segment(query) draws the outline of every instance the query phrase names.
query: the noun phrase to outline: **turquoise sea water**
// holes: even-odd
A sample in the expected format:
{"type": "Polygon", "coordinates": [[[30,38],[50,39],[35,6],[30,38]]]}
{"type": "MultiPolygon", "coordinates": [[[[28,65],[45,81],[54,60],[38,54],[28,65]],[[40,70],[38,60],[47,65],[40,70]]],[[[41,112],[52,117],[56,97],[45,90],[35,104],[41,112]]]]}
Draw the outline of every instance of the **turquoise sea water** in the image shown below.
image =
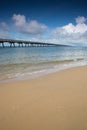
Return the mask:
{"type": "Polygon", "coordinates": [[[54,47],[33,47],[17,48],[0,48],[0,82],[5,81],[14,80],[18,80],[34,78],[40,76],[44,75],[45,74],[51,73],[65,69],[76,66],[80,66],[87,65],[87,48],[83,47],[69,47],[58,46],[54,47]]]}

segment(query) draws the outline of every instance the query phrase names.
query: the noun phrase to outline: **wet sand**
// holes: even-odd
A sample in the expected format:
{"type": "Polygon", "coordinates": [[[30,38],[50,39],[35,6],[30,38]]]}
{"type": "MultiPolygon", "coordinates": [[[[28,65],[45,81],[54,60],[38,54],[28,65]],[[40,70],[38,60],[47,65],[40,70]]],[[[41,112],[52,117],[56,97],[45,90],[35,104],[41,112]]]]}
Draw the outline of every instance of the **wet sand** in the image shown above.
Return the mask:
{"type": "Polygon", "coordinates": [[[78,67],[66,70],[52,74],[41,77],[36,79],[21,81],[17,81],[8,83],[0,84],[0,130],[87,130],[87,68],[86,66],[84,67],[78,67]]]}

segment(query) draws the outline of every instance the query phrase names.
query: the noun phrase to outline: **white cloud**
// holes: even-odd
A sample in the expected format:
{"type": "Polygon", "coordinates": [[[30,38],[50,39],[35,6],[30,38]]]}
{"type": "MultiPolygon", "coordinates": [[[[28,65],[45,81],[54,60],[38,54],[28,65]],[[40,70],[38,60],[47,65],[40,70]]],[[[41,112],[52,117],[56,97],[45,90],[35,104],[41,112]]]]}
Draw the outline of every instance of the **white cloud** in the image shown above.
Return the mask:
{"type": "Polygon", "coordinates": [[[80,16],[76,18],[76,25],[75,25],[72,23],[70,23],[64,26],[60,27],[58,27],[52,30],[51,32],[51,36],[49,37],[51,37],[51,41],[55,41],[56,43],[71,44],[77,43],[82,44],[80,43],[85,44],[86,43],[87,45],[87,24],[85,23],[87,19],[86,18],[82,16],[81,18],[80,16]]]}
{"type": "Polygon", "coordinates": [[[5,22],[0,22],[0,38],[5,38],[9,37],[9,28],[5,22]]]}
{"type": "Polygon", "coordinates": [[[87,18],[86,18],[82,16],[79,16],[75,19],[77,24],[80,24],[86,22],[87,18]]]}
{"type": "Polygon", "coordinates": [[[69,24],[62,27],[62,30],[63,28],[65,32],[66,31],[68,33],[74,33],[75,31],[75,26],[71,23],[69,23],[69,24]]]}
{"type": "Polygon", "coordinates": [[[47,27],[45,24],[42,24],[38,22],[35,20],[27,21],[25,16],[23,15],[17,14],[19,15],[15,14],[14,14],[12,18],[14,22],[16,28],[22,33],[35,34],[42,34],[46,31],[47,27]]]}

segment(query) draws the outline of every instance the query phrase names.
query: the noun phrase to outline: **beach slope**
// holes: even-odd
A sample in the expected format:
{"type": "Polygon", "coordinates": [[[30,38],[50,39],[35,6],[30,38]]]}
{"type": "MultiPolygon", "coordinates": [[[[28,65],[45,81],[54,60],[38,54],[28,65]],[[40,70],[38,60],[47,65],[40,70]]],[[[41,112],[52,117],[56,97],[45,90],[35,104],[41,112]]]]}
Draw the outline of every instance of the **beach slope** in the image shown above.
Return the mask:
{"type": "Polygon", "coordinates": [[[73,68],[52,74],[48,75],[35,79],[23,81],[18,81],[7,83],[0,84],[0,130],[87,130],[87,67],[75,67],[77,68],[73,68]]]}

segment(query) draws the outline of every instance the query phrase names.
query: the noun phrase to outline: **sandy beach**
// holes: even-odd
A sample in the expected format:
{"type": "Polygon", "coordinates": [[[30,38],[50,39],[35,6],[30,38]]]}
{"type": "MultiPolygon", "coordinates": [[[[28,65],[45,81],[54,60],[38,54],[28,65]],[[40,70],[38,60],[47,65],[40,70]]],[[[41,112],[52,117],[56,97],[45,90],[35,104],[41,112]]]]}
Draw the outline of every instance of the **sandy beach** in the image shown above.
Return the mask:
{"type": "Polygon", "coordinates": [[[65,70],[52,74],[47,75],[42,77],[30,80],[21,81],[17,81],[8,83],[0,84],[0,130],[87,130],[87,68],[86,66],[84,67],[78,67],[65,70]]]}

